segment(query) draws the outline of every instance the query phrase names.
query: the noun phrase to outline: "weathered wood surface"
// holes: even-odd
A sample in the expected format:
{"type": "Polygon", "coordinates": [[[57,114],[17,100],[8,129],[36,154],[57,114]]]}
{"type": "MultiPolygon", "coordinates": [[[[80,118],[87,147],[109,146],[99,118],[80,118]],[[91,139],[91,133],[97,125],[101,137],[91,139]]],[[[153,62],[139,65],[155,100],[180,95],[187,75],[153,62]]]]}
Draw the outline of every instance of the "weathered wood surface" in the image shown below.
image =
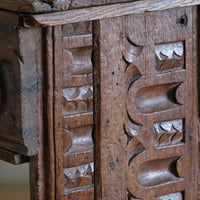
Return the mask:
{"type": "Polygon", "coordinates": [[[93,98],[92,75],[92,60],[91,62],[92,49],[91,22],[85,22],[54,27],[55,57],[54,63],[55,67],[55,74],[54,81],[55,85],[54,94],[54,103],[55,151],[56,186],[56,198],[63,200],[71,200],[82,199],[93,200],[93,180],[94,174],[93,151],[92,129],[93,121],[93,98]]]}
{"type": "Polygon", "coordinates": [[[42,30],[42,39],[41,41],[43,45],[42,50],[44,56],[42,60],[43,65],[42,70],[42,74],[43,86],[42,99],[43,103],[40,105],[40,109],[43,114],[41,117],[40,132],[38,140],[39,142],[39,147],[38,154],[30,158],[30,182],[31,200],[42,200],[46,199],[51,200],[55,200],[55,161],[54,142],[53,106],[53,90],[54,86],[53,81],[53,61],[54,57],[53,42],[53,34],[52,27],[42,30]]]}
{"type": "Polygon", "coordinates": [[[138,200],[184,199],[191,200],[197,199],[198,146],[197,123],[197,109],[196,76],[197,65],[196,61],[197,43],[197,19],[197,13],[196,8],[189,7],[164,11],[99,20],[94,27],[94,65],[95,105],[94,118],[95,129],[94,133],[95,139],[95,192],[96,199],[108,199],[117,200],[121,199],[138,200]]]}
{"type": "Polygon", "coordinates": [[[71,10],[79,8],[91,7],[98,6],[106,5],[123,3],[130,2],[142,3],[143,5],[147,5],[148,3],[149,8],[153,8],[157,4],[154,4],[154,2],[158,2],[158,7],[162,6],[163,7],[167,8],[167,6],[171,4],[182,5],[187,4],[187,6],[191,5],[200,4],[199,0],[186,0],[182,1],[180,0],[176,0],[169,2],[166,5],[164,0],[163,1],[151,0],[141,0],[141,2],[137,0],[138,1],[130,0],[44,0],[46,1],[38,0],[1,0],[0,3],[0,8],[7,10],[15,11],[17,12],[32,13],[36,13],[60,11],[71,10]]]}
{"type": "Polygon", "coordinates": [[[24,155],[32,156],[37,154],[38,148],[38,136],[40,132],[41,114],[40,106],[41,102],[42,81],[41,78],[41,45],[41,29],[37,28],[29,29],[19,28],[20,24],[19,16],[8,12],[1,11],[0,16],[0,84],[0,147],[24,155]]]}
{"type": "Polygon", "coordinates": [[[113,18],[109,20],[102,20],[94,25],[95,42],[94,46],[95,48],[94,65],[95,69],[94,73],[95,89],[95,107],[94,122],[95,130],[94,134],[95,140],[95,178],[96,188],[95,199],[125,199],[126,193],[126,168],[125,149],[126,143],[124,135],[123,125],[126,117],[126,85],[124,80],[124,63],[121,55],[122,45],[121,40],[123,27],[122,18],[113,18]]]}
{"type": "Polygon", "coordinates": [[[70,23],[81,22],[92,20],[96,20],[105,18],[116,17],[125,15],[141,13],[150,12],[158,10],[163,10],[173,8],[188,6],[196,5],[200,4],[200,0],[176,0],[172,1],[166,0],[159,1],[161,0],[147,0],[145,1],[141,1],[126,3],[119,4],[107,6],[94,7],[82,9],[66,11],[65,12],[61,12],[33,15],[24,17],[24,25],[27,26],[36,26],[40,25],[47,26],[52,26],[70,23]]]}

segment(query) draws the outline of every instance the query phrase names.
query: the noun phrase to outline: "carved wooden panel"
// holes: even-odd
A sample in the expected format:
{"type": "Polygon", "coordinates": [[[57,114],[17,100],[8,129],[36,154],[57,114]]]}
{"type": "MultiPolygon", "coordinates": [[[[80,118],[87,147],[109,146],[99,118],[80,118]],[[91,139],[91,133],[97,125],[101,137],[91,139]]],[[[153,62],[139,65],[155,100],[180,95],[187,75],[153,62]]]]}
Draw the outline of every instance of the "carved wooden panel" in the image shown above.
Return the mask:
{"type": "Polygon", "coordinates": [[[94,54],[95,106],[95,167],[96,199],[109,199],[116,200],[120,199],[135,200],[192,200],[197,199],[197,132],[196,91],[194,85],[196,81],[196,60],[194,56],[196,51],[196,41],[193,37],[196,33],[196,8],[187,8],[175,9],[159,12],[106,19],[95,22],[94,29],[95,50],[94,54]]]}
{"type": "Polygon", "coordinates": [[[86,22],[84,23],[70,24],[55,28],[56,37],[55,46],[55,109],[55,128],[56,162],[56,172],[57,176],[56,185],[57,199],[73,200],[80,199],[84,199],[93,200],[94,169],[93,156],[93,141],[92,137],[93,121],[93,94],[92,71],[92,47],[91,22],[86,22]],[[58,53],[61,57],[56,57],[58,53]]]}

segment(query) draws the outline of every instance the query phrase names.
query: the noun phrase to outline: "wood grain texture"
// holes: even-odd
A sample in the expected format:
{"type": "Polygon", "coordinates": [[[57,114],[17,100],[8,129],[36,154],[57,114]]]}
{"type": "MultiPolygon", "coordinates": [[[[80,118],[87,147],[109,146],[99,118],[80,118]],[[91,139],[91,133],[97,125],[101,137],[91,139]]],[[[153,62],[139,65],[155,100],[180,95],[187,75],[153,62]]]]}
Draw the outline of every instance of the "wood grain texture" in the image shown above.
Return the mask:
{"type": "Polygon", "coordinates": [[[125,82],[123,82],[124,76],[124,68],[123,61],[121,58],[121,40],[123,27],[122,26],[122,18],[113,18],[107,20],[107,19],[96,22],[94,27],[95,35],[95,42],[94,46],[95,50],[94,55],[94,68],[95,94],[94,92],[95,100],[94,120],[95,132],[95,184],[95,199],[124,199],[126,194],[126,180],[125,147],[125,138],[123,132],[123,123],[125,120],[126,115],[125,110],[125,103],[126,89],[125,82]]]}
{"type": "Polygon", "coordinates": [[[70,23],[81,22],[92,20],[96,20],[105,18],[116,17],[125,15],[141,13],[150,12],[158,10],[163,10],[172,8],[183,7],[187,6],[198,5],[200,4],[200,0],[187,0],[181,1],[183,0],[177,0],[171,1],[165,0],[161,1],[157,0],[147,0],[145,1],[141,1],[126,3],[107,6],[94,7],[82,9],[66,11],[64,12],[59,12],[48,14],[29,15],[24,17],[24,25],[27,26],[36,26],[40,25],[47,26],[52,26],[70,23]]]}
{"type": "Polygon", "coordinates": [[[195,85],[196,79],[196,56],[197,48],[196,44],[197,22],[197,11],[195,7],[189,7],[148,13],[101,20],[95,23],[94,30],[94,51],[95,109],[94,117],[95,123],[95,161],[96,165],[95,172],[95,199],[138,199],[145,200],[177,198],[181,200],[185,199],[190,200],[197,199],[197,166],[198,162],[197,155],[198,150],[197,119],[197,97],[195,85]],[[165,57],[166,68],[158,73],[156,53],[159,47],[160,56],[165,57]],[[180,50],[184,56],[184,60],[180,62],[184,67],[174,67],[171,60],[175,55],[180,50]],[[179,49],[177,49],[177,42],[182,42],[179,49]],[[180,47],[184,44],[184,50],[180,47]],[[121,171],[117,171],[122,167],[121,171]]]}
{"type": "Polygon", "coordinates": [[[43,55],[45,55],[42,59],[43,66],[42,70],[43,74],[42,78],[43,82],[43,91],[41,94],[41,99],[42,103],[40,105],[40,110],[42,114],[41,117],[40,131],[39,138],[39,147],[38,154],[35,156],[30,158],[30,176],[31,200],[41,200],[45,199],[54,200],[55,198],[55,162],[54,141],[53,116],[53,90],[54,86],[53,81],[53,50],[54,52],[53,43],[53,32],[51,27],[42,30],[42,35],[41,39],[42,45],[41,51],[43,55]]]}

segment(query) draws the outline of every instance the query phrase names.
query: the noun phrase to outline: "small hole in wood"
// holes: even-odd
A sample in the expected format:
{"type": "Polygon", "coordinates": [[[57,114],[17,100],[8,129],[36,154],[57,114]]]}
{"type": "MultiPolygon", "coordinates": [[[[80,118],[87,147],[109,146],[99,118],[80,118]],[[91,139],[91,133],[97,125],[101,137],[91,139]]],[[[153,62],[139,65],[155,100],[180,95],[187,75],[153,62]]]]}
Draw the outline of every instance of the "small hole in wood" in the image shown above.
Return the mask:
{"type": "Polygon", "coordinates": [[[183,28],[187,27],[188,23],[188,19],[186,15],[185,15],[181,16],[181,17],[177,19],[177,24],[181,26],[183,28]]]}

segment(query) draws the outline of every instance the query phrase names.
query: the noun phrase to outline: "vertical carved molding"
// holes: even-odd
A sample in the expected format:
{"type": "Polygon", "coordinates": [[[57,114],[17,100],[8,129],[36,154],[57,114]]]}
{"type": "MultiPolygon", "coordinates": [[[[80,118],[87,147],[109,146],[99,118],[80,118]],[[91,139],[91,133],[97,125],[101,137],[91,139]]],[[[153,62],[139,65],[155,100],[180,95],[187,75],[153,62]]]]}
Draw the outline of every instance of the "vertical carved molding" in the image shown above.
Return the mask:
{"type": "Polygon", "coordinates": [[[57,174],[57,187],[59,188],[57,197],[65,200],[86,199],[93,199],[94,175],[93,150],[92,130],[93,122],[93,94],[92,71],[92,62],[91,58],[92,54],[92,47],[91,22],[86,22],[82,23],[79,23],[60,26],[60,41],[62,41],[59,51],[61,61],[58,68],[56,80],[58,84],[58,89],[56,95],[57,102],[55,102],[58,108],[55,112],[59,119],[56,121],[58,130],[55,129],[55,135],[58,139],[55,139],[57,150],[56,158],[57,174]]]}

